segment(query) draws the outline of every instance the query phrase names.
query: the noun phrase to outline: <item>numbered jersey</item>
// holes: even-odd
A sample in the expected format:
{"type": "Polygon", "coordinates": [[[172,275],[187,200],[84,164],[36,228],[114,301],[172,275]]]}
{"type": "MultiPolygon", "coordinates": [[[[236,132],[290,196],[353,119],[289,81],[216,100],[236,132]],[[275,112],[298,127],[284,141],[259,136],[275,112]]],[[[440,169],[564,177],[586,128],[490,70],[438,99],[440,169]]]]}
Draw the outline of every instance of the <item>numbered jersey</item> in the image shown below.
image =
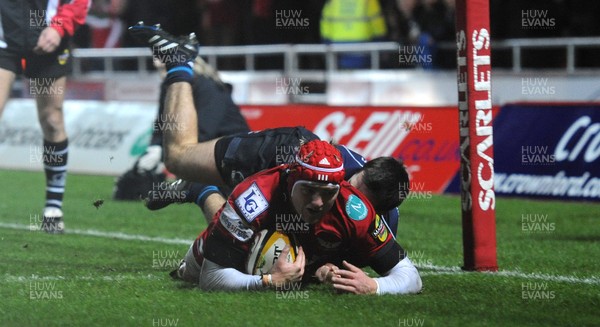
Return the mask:
{"type": "Polygon", "coordinates": [[[232,267],[242,271],[250,249],[250,245],[255,232],[265,229],[281,231],[296,238],[297,242],[304,248],[307,263],[305,277],[310,277],[320,265],[329,262],[340,265],[342,260],[346,260],[360,267],[370,266],[379,273],[385,273],[395,265],[403,256],[402,250],[393,238],[392,234],[362,194],[345,181],[340,184],[340,192],[332,209],[316,224],[311,225],[304,222],[299,214],[295,212],[287,194],[286,175],[287,165],[260,172],[246,179],[235,188],[225,205],[215,216],[206,231],[198,237],[203,240],[204,257],[225,267],[232,267]]]}

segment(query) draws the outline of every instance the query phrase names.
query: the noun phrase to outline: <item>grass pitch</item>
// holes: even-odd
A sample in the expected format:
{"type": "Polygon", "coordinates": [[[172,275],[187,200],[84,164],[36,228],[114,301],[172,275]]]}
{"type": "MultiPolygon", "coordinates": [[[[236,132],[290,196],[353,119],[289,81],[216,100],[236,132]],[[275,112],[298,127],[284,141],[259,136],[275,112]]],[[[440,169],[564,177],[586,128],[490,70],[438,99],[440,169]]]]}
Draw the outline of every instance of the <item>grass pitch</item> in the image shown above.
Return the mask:
{"type": "Polygon", "coordinates": [[[70,174],[64,206],[67,235],[50,235],[34,230],[41,218],[44,178],[41,172],[0,171],[3,186],[0,194],[0,326],[428,326],[598,326],[600,301],[600,205],[586,203],[538,201],[500,198],[496,204],[499,273],[470,273],[461,271],[462,253],[459,197],[455,196],[436,196],[409,199],[401,208],[399,240],[421,272],[424,285],[423,294],[406,296],[359,296],[336,293],[324,286],[316,285],[303,290],[227,293],[222,292],[206,293],[171,280],[167,274],[185,253],[191,242],[206,225],[199,210],[191,205],[177,205],[158,212],[149,212],[139,203],[111,201],[114,178],[70,174]],[[92,204],[101,198],[105,203],[97,208],[92,204]]]}

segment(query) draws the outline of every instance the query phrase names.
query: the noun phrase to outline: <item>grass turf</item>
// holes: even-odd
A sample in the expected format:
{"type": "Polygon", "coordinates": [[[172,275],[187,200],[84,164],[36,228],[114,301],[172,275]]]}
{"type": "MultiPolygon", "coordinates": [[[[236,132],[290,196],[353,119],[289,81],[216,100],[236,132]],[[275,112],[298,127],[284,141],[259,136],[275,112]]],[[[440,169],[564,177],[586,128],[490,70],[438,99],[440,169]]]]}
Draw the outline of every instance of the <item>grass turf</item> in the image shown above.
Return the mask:
{"type": "Polygon", "coordinates": [[[69,175],[65,200],[65,218],[67,231],[78,232],[57,236],[26,229],[39,220],[43,202],[43,173],[34,172],[0,171],[5,186],[0,194],[0,326],[337,326],[587,326],[600,325],[597,309],[600,305],[600,249],[600,228],[597,204],[499,198],[497,205],[497,232],[499,273],[466,273],[457,269],[462,263],[462,254],[459,200],[458,196],[437,196],[408,200],[402,207],[398,238],[422,273],[424,288],[423,294],[407,296],[359,296],[335,293],[325,286],[317,285],[301,290],[229,293],[206,293],[171,280],[166,273],[187,252],[186,240],[192,241],[206,225],[198,209],[191,205],[179,205],[157,212],[148,212],[140,203],[111,201],[114,177],[69,175]],[[148,240],[123,239],[125,234],[154,237],[148,240]],[[92,203],[103,198],[104,204],[97,209],[92,203]]]}

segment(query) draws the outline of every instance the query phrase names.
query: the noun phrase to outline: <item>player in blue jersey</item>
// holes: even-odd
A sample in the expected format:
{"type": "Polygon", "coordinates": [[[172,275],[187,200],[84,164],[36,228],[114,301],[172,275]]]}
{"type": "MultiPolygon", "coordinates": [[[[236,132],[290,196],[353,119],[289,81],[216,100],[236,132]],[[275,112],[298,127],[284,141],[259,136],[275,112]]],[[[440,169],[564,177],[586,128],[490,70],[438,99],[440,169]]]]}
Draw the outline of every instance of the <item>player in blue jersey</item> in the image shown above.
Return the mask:
{"type": "MultiPolygon", "coordinates": [[[[301,144],[319,137],[303,127],[283,127],[254,132],[236,134],[197,144],[198,152],[204,154],[188,175],[178,177],[208,184],[192,183],[181,180],[159,187],[157,191],[151,191],[146,200],[146,206],[151,210],[158,210],[172,203],[194,202],[204,210],[206,217],[211,217],[222,204],[208,201],[210,195],[221,192],[216,186],[234,187],[247,177],[262,170],[294,161],[295,155],[301,144]]],[[[369,200],[377,212],[383,217],[389,228],[395,236],[398,226],[398,207],[408,195],[408,175],[401,161],[390,157],[381,157],[368,161],[364,157],[342,145],[335,145],[342,155],[345,169],[345,179],[362,192],[369,200]]]]}
{"type": "MultiPolygon", "coordinates": [[[[167,140],[165,149],[166,165],[169,170],[174,172],[182,179],[149,192],[145,205],[151,210],[161,209],[172,203],[194,202],[202,208],[206,217],[211,217],[224,203],[217,186],[224,186],[232,188],[247,177],[265,169],[296,161],[295,155],[301,144],[319,138],[315,134],[302,127],[286,127],[255,132],[235,134],[204,142],[199,142],[195,139],[175,140],[167,140]],[[186,144],[185,153],[181,153],[178,144],[186,144]]],[[[380,157],[367,162],[363,157],[343,146],[338,145],[347,172],[345,178],[368,198],[377,213],[384,217],[389,229],[396,235],[398,220],[398,207],[407,196],[409,191],[408,175],[402,162],[392,157],[380,157]]],[[[154,44],[164,32],[158,31],[158,27],[148,27],[141,24],[130,28],[131,33],[145,37],[148,32],[157,33],[157,36],[148,40],[157,58],[164,56],[167,50],[175,47],[180,52],[180,57],[194,56],[198,53],[192,46],[192,42],[185,41],[183,47],[171,41],[169,37],[164,38],[164,42],[154,44]]],[[[172,67],[167,66],[169,73],[165,81],[166,85],[190,78],[189,74],[193,74],[189,60],[181,63],[170,63],[172,67]]],[[[195,110],[184,115],[171,115],[167,119],[180,120],[173,123],[194,129],[203,108],[195,105],[195,110]]],[[[167,137],[176,138],[181,136],[168,134],[167,137]]],[[[198,135],[196,130],[188,135],[198,135]]],[[[185,105],[177,103],[175,107],[185,105]]]]}

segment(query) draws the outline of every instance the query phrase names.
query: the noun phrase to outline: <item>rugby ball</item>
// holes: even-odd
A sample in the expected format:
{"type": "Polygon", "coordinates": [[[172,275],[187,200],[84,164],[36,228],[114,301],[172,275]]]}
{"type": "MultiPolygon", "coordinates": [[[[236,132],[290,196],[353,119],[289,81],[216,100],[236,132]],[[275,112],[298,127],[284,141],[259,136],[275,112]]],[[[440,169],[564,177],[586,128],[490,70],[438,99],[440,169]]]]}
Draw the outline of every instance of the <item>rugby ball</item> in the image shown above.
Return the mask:
{"type": "Polygon", "coordinates": [[[298,252],[297,245],[293,236],[294,235],[289,236],[278,231],[265,229],[255,233],[246,265],[246,273],[256,275],[268,274],[271,270],[286,245],[290,245],[290,251],[287,257],[287,262],[294,262],[298,252]]]}

